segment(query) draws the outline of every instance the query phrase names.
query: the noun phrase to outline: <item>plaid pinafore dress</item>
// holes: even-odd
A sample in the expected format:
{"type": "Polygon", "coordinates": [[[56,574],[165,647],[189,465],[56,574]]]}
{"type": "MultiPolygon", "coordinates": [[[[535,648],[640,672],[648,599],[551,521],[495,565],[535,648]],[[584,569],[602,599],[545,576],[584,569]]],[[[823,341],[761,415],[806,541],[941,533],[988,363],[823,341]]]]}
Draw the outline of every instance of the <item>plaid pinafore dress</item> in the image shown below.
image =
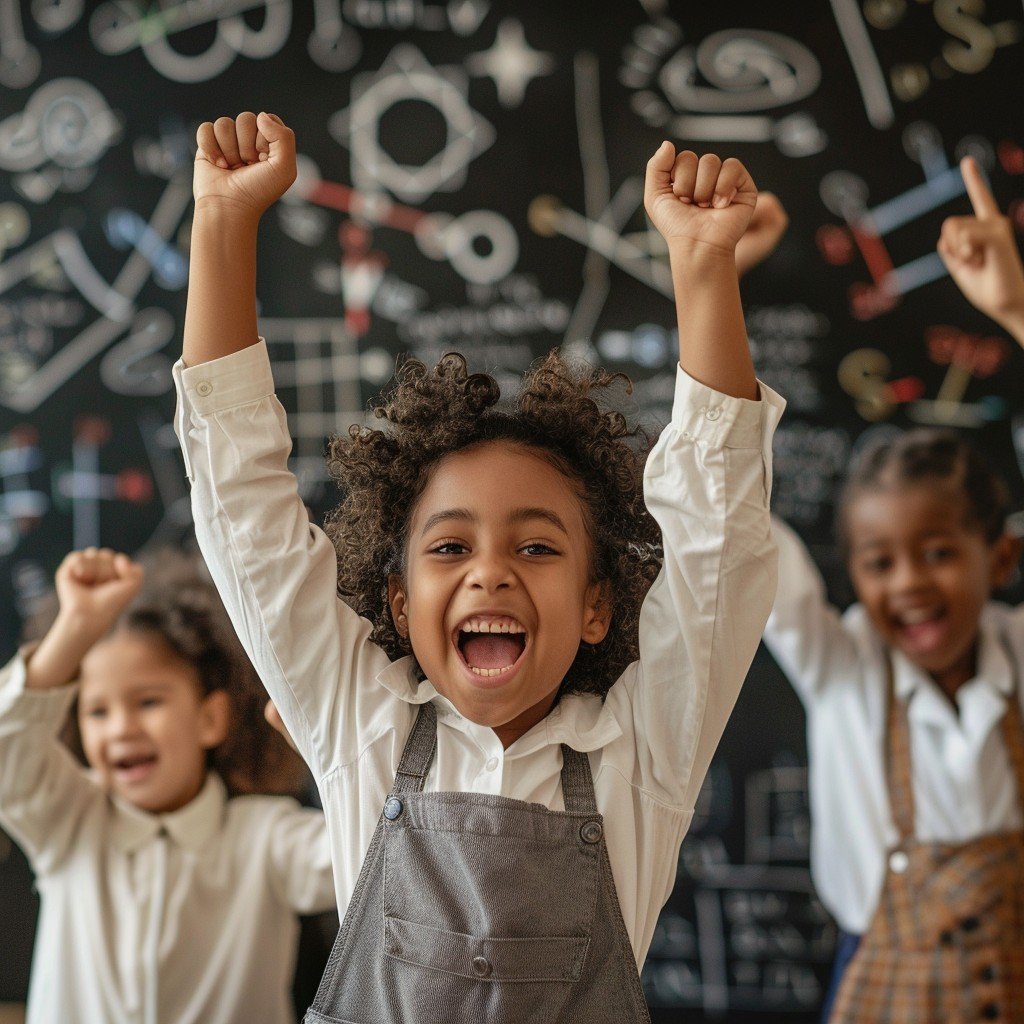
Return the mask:
{"type": "MultiPolygon", "coordinates": [[[[900,839],[891,851],[880,900],[871,923],[842,979],[828,1024],[965,1024],[984,1021],[1024,1022],[1024,831],[988,835],[963,843],[926,843],[915,840],[908,702],[895,699],[890,666],[888,690],[887,772],[890,804],[900,839]]],[[[1024,810],[1024,730],[1016,681],[1001,723],[1002,734],[1024,810]]]]}

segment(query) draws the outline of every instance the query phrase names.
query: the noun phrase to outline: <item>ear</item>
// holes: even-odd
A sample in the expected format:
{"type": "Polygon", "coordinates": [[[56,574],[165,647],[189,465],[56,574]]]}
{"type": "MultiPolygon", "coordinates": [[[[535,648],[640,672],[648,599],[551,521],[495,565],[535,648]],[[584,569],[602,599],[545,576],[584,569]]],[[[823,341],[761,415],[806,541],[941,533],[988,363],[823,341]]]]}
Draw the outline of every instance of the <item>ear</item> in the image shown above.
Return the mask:
{"type": "Polygon", "coordinates": [[[231,718],[231,705],[227,690],[217,689],[206,695],[202,701],[200,711],[200,741],[204,749],[211,750],[222,744],[226,740],[229,730],[231,718]]]}
{"type": "Polygon", "coordinates": [[[390,574],[388,578],[388,600],[393,621],[398,632],[403,637],[408,637],[407,602],[405,583],[401,576],[397,574],[390,574]]]}
{"type": "Polygon", "coordinates": [[[1003,533],[992,545],[990,549],[990,576],[993,589],[998,590],[1008,585],[1011,581],[1020,561],[1024,541],[1020,538],[1003,533]]]}
{"type": "Polygon", "coordinates": [[[586,593],[581,636],[581,640],[592,645],[598,644],[604,640],[610,627],[612,613],[611,590],[607,580],[589,585],[586,593]]]}

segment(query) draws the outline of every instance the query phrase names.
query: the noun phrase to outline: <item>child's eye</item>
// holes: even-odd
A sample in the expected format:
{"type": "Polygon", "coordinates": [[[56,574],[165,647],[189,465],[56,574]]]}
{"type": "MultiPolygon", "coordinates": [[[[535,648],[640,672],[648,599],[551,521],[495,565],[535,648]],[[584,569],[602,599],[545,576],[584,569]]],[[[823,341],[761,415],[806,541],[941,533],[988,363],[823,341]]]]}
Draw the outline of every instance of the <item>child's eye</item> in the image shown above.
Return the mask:
{"type": "Polygon", "coordinates": [[[154,696],[152,697],[147,697],[140,700],[140,707],[145,708],[150,708],[160,706],[162,703],[162,699],[154,696]]]}
{"type": "Polygon", "coordinates": [[[956,553],[952,547],[946,546],[942,546],[926,550],[925,555],[926,560],[932,564],[937,564],[948,560],[954,557],[956,553]]]}
{"type": "Polygon", "coordinates": [[[456,555],[465,553],[466,549],[464,545],[456,541],[445,541],[435,545],[430,550],[430,554],[449,555],[456,555]]]}
{"type": "Polygon", "coordinates": [[[84,717],[96,720],[100,720],[106,716],[106,709],[102,707],[90,707],[84,713],[84,717]]]}
{"type": "Polygon", "coordinates": [[[865,572],[872,574],[882,574],[890,569],[892,563],[890,558],[886,557],[876,557],[865,559],[862,563],[862,567],[865,572]]]}
{"type": "Polygon", "coordinates": [[[519,550],[531,556],[553,555],[558,553],[556,550],[543,543],[530,543],[519,550]]]}

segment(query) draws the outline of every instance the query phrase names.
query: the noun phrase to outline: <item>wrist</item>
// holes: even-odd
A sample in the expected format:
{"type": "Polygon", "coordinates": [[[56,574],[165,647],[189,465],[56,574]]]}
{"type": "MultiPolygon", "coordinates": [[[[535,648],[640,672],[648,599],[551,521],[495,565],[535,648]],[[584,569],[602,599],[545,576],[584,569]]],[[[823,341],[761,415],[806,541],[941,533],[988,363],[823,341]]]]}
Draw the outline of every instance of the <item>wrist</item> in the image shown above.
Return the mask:
{"type": "Polygon", "coordinates": [[[669,237],[667,241],[670,261],[673,266],[704,267],[710,270],[725,269],[736,273],[736,256],[735,247],[723,246],[688,238],[669,237]]]}
{"type": "Polygon", "coordinates": [[[258,209],[233,197],[210,195],[197,198],[194,205],[193,232],[209,229],[219,232],[228,231],[234,232],[248,231],[255,235],[264,210],[258,209]]]}

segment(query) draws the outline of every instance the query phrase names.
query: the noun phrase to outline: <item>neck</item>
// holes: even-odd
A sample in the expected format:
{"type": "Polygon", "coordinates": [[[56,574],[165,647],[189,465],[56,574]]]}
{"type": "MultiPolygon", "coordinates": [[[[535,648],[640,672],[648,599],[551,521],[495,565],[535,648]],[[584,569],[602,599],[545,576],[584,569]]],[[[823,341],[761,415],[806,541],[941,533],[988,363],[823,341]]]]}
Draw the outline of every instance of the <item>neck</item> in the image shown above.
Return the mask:
{"type": "Polygon", "coordinates": [[[512,720],[500,726],[491,727],[501,742],[505,750],[545,717],[550,712],[556,701],[557,691],[526,710],[512,720]]]}
{"type": "Polygon", "coordinates": [[[932,671],[928,674],[952,703],[956,706],[955,694],[962,686],[976,675],[977,669],[977,640],[968,651],[953,664],[939,671],[932,671]]]}

